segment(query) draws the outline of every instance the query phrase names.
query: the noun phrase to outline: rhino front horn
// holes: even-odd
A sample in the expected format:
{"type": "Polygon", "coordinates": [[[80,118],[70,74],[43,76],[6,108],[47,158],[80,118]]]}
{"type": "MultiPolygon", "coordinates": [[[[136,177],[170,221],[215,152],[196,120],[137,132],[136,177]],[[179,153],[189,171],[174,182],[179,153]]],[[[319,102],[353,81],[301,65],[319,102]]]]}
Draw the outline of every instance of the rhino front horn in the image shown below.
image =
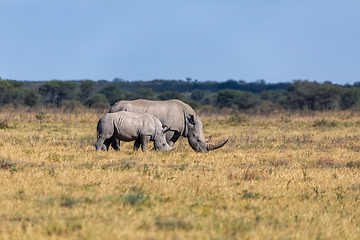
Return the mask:
{"type": "Polygon", "coordinates": [[[210,150],[214,150],[220,148],[225,145],[228,141],[228,139],[226,140],[222,143],[216,144],[217,145],[209,144],[208,147],[209,152],[210,150]]]}

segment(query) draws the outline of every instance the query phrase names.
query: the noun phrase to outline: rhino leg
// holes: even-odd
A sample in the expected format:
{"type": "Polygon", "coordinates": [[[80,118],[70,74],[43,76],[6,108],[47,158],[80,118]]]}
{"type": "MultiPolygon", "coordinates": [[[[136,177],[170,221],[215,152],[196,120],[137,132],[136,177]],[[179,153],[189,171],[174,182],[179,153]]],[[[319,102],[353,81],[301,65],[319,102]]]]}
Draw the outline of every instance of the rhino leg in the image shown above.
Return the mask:
{"type": "Polygon", "coordinates": [[[170,135],[169,140],[167,140],[168,143],[170,147],[173,147],[175,143],[178,139],[180,137],[180,133],[178,132],[170,132],[170,131],[165,134],[167,134],[166,136],[167,138],[168,139],[168,137],[170,135]],[[170,134],[168,135],[168,133],[170,134]]]}
{"type": "Polygon", "coordinates": [[[111,145],[115,151],[119,151],[120,149],[120,139],[119,141],[116,137],[112,136],[111,139],[111,145]]]}
{"type": "Polygon", "coordinates": [[[104,142],[105,148],[106,146],[106,151],[108,151],[109,147],[112,142],[112,138],[108,138],[110,139],[106,139],[104,142]]]}
{"type": "Polygon", "coordinates": [[[149,140],[150,142],[151,137],[149,136],[142,136],[140,139],[141,144],[141,148],[143,152],[147,152],[147,147],[149,140]]]}
{"type": "Polygon", "coordinates": [[[134,147],[134,151],[138,151],[138,149],[139,149],[141,144],[140,140],[136,139],[138,140],[135,140],[134,147]]]}

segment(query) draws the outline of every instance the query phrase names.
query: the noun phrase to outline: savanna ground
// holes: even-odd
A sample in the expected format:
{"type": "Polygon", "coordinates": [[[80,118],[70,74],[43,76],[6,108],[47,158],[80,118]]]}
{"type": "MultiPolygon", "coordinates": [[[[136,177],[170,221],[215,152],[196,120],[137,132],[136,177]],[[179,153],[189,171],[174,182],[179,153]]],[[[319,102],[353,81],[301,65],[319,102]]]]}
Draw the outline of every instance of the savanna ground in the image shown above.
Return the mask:
{"type": "Polygon", "coordinates": [[[96,123],[105,112],[82,109],[72,112],[47,109],[34,110],[2,108],[0,115],[0,239],[209,239],[358,239],[360,235],[360,157],[360,112],[320,112],[278,113],[267,116],[253,115],[201,114],[205,135],[213,135],[212,143],[229,137],[229,141],[223,148],[207,153],[195,153],[184,138],[176,143],[176,150],[169,152],[133,152],[131,143],[122,143],[120,152],[96,152],[93,145],[96,140],[96,123]]]}

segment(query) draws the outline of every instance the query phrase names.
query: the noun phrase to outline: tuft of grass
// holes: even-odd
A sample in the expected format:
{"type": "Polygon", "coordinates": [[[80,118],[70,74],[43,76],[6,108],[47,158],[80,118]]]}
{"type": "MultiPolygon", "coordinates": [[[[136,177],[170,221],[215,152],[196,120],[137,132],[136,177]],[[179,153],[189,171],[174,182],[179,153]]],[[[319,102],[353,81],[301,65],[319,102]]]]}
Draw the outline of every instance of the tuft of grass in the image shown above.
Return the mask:
{"type": "Polygon", "coordinates": [[[7,120],[2,120],[4,121],[0,121],[0,129],[8,129],[12,128],[9,124],[7,120]]]}
{"type": "Polygon", "coordinates": [[[15,194],[15,198],[21,200],[25,200],[25,194],[24,189],[19,189],[15,194]]]}
{"type": "Polygon", "coordinates": [[[50,221],[45,228],[45,233],[49,236],[59,236],[68,237],[74,233],[75,232],[79,231],[83,228],[81,223],[70,221],[62,222],[64,221],[50,221]]]}
{"type": "Polygon", "coordinates": [[[62,195],[60,201],[60,206],[62,207],[71,208],[76,204],[80,202],[76,200],[76,199],[69,195],[62,195]]]}
{"type": "Polygon", "coordinates": [[[290,159],[282,157],[280,157],[276,158],[277,159],[271,161],[270,164],[276,167],[284,166],[288,166],[290,162],[290,159]]]}
{"type": "Polygon", "coordinates": [[[290,123],[291,121],[292,120],[288,117],[281,116],[280,122],[285,123],[290,123]]]}
{"type": "Polygon", "coordinates": [[[0,161],[0,169],[9,170],[11,174],[22,170],[26,167],[24,165],[20,165],[19,163],[11,161],[12,160],[7,159],[3,159],[1,160],[0,161]]]}
{"type": "Polygon", "coordinates": [[[267,179],[267,178],[261,170],[257,169],[253,169],[251,165],[249,166],[247,166],[244,171],[242,177],[243,180],[250,180],[248,181],[254,180],[258,180],[267,179]]]}
{"type": "Polygon", "coordinates": [[[322,157],[311,163],[312,167],[324,168],[325,167],[332,167],[337,168],[345,166],[341,163],[342,162],[337,161],[330,157],[322,157]]]}
{"type": "Polygon", "coordinates": [[[138,206],[136,207],[143,206],[150,206],[150,199],[149,197],[142,188],[143,187],[133,186],[132,186],[127,193],[124,194],[121,198],[121,202],[125,205],[138,206]]]}
{"type": "Polygon", "coordinates": [[[132,205],[133,206],[137,204],[141,204],[145,200],[145,196],[143,192],[130,192],[132,193],[127,193],[122,197],[122,201],[125,205],[128,204],[132,205]]]}
{"type": "Polygon", "coordinates": [[[181,164],[179,168],[174,168],[180,171],[184,171],[189,165],[188,163],[184,163],[182,164],[181,164]]]}
{"type": "Polygon", "coordinates": [[[246,115],[242,114],[239,114],[231,116],[227,119],[226,123],[230,125],[231,126],[244,125],[246,123],[250,122],[250,120],[246,115]]]}
{"type": "Polygon", "coordinates": [[[5,159],[0,160],[0,169],[4,169],[7,170],[11,169],[16,168],[16,164],[8,159],[4,158],[5,159]]]}
{"type": "Polygon", "coordinates": [[[49,153],[48,158],[49,161],[54,162],[60,162],[61,160],[61,155],[57,153],[49,153]]]}
{"type": "Polygon", "coordinates": [[[353,168],[360,168],[360,160],[353,160],[351,161],[350,161],[346,163],[346,167],[353,168]]]}
{"type": "Polygon", "coordinates": [[[258,193],[256,193],[252,191],[244,190],[243,190],[242,194],[242,198],[245,199],[258,199],[262,196],[258,193]]]}
{"type": "Polygon", "coordinates": [[[316,119],[313,124],[313,127],[336,127],[338,124],[339,123],[335,121],[331,121],[324,119],[316,119]]]}
{"type": "Polygon", "coordinates": [[[48,119],[51,117],[49,116],[44,112],[43,111],[41,112],[37,114],[36,113],[36,117],[35,115],[36,119],[40,121],[41,122],[42,122],[46,119],[48,119]]]}
{"type": "Polygon", "coordinates": [[[189,231],[193,229],[194,227],[193,220],[191,219],[180,218],[172,217],[157,217],[155,221],[155,223],[156,227],[160,230],[172,231],[177,230],[182,230],[189,231]]]}
{"type": "Polygon", "coordinates": [[[124,159],[114,163],[108,163],[101,166],[102,170],[122,171],[126,171],[135,168],[135,167],[137,163],[138,162],[134,161],[125,160],[124,159]]]}

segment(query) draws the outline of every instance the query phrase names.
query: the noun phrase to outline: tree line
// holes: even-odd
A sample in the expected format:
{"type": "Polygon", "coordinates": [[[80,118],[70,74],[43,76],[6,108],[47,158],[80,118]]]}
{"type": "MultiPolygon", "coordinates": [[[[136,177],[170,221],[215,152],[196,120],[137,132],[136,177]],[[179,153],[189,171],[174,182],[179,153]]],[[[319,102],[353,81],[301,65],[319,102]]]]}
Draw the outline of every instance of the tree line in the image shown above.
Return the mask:
{"type": "Polygon", "coordinates": [[[180,99],[194,107],[211,106],[215,108],[231,108],[241,110],[247,110],[251,109],[266,112],[277,110],[325,110],[348,109],[356,110],[360,108],[360,81],[351,85],[339,85],[328,82],[320,83],[315,81],[297,80],[286,83],[267,83],[263,80],[252,82],[231,79],[224,82],[209,81],[201,82],[188,78],[184,80],[173,80],[127,81],[117,78],[112,81],[101,80],[97,81],[88,80],[72,81],[53,80],[49,81],[26,81],[6,80],[0,79],[0,107],[10,104],[16,107],[21,106],[33,107],[46,106],[72,108],[83,106],[90,108],[108,108],[118,100],[131,100],[140,98],[152,100],[180,99]]]}

